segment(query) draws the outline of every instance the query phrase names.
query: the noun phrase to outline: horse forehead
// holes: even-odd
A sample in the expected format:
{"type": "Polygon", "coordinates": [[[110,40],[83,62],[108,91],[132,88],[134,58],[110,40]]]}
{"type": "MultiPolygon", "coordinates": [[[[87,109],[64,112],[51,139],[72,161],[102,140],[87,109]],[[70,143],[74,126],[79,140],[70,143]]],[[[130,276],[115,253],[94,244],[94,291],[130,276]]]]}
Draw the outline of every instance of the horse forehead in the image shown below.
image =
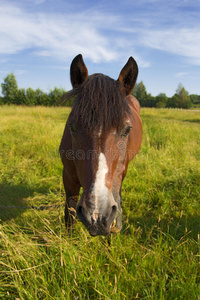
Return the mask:
{"type": "Polygon", "coordinates": [[[96,134],[95,135],[100,142],[99,144],[102,146],[106,146],[105,145],[109,147],[110,145],[111,147],[111,143],[114,142],[117,134],[117,129],[115,128],[111,128],[109,131],[108,129],[106,130],[101,127],[96,131],[96,134]]]}
{"type": "Polygon", "coordinates": [[[100,153],[101,152],[106,154],[109,149],[114,147],[114,145],[118,142],[117,135],[118,137],[118,133],[117,128],[106,129],[102,127],[99,127],[90,132],[85,131],[84,130],[82,135],[81,133],[81,143],[86,146],[87,144],[87,147],[91,147],[96,150],[100,153]]]}
{"type": "Polygon", "coordinates": [[[102,125],[97,131],[97,136],[100,138],[102,134],[102,130],[103,132],[102,127],[102,125]]]}
{"type": "Polygon", "coordinates": [[[90,141],[95,143],[93,144],[99,145],[103,143],[113,135],[113,136],[117,133],[117,129],[112,128],[111,130],[103,128],[103,126],[98,127],[100,128],[95,128],[92,130],[88,131],[87,129],[83,130],[81,135],[84,141],[85,139],[92,140],[90,141]]]}

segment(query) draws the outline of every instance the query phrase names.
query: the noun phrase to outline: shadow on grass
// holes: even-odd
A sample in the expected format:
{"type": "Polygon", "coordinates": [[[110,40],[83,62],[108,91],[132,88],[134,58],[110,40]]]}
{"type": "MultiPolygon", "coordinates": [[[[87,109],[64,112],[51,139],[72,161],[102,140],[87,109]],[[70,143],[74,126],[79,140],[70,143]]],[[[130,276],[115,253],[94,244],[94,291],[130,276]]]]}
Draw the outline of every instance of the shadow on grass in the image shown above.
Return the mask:
{"type": "Polygon", "coordinates": [[[21,184],[15,185],[10,185],[6,183],[1,183],[0,186],[0,221],[6,221],[16,217],[20,215],[26,210],[29,205],[26,200],[27,198],[32,196],[36,193],[45,193],[49,190],[45,187],[41,188],[32,188],[26,185],[21,184]]]}
{"type": "Polygon", "coordinates": [[[196,123],[200,123],[200,118],[194,118],[196,119],[191,119],[185,120],[182,122],[196,123]]]}
{"type": "Polygon", "coordinates": [[[143,218],[129,218],[129,224],[133,225],[127,228],[124,227],[122,232],[125,234],[133,234],[133,226],[134,228],[134,234],[138,235],[139,241],[151,244],[155,240],[159,239],[160,235],[171,238],[177,241],[183,240],[183,237],[187,237],[197,242],[199,237],[200,229],[200,215],[195,216],[189,216],[180,218],[174,217],[170,217],[159,221],[156,217],[152,216],[148,217],[146,216],[143,218]]]}

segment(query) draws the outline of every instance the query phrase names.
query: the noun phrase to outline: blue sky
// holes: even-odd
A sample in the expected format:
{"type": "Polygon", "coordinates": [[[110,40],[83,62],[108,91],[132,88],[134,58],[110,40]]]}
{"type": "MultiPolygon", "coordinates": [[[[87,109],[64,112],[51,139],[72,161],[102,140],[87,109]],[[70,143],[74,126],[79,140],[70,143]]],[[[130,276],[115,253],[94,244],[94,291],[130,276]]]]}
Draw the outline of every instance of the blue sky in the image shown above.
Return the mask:
{"type": "Polygon", "coordinates": [[[40,88],[45,91],[52,89],[56,86],[67,90],[71,89],[69,74],[69,69],[71,61],[77,54],[82,53],[90,74],[95,73],[103,73],[113,78],[117,79],[121,69],[131,55],[135,58],[139,67],[138,82],[143,80],[148,92],[155,96],[162,92],[170,96],[174,95],[179,83],[182,83],[186,90],[190,93],[200,94],[200,0],[100,0],[78,0],[74,1],[62,0],[0,0],[0,82],[2,82],[6,75],[11,72],[15,74],[19,87],[25,87],[40,88]]]}

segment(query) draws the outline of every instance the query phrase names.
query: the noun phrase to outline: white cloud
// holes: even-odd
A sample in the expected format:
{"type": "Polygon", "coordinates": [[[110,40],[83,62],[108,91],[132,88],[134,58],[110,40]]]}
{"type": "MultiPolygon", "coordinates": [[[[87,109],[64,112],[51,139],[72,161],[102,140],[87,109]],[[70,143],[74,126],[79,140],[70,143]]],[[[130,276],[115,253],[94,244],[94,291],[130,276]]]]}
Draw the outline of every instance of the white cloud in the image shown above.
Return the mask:
{"type": "Polygon", "coordinates": [[[81,52],[84,56],[89,58],[96,62],[103,60],[109,61],[117,58],[117,52],[112,46],[109,40],[98,32],[98,23],[106,24],[106,16],[100,15],[98,17],[92,25],[91,23],[95,16],[92,18],[83,15],[79,16],[69,15],[66,17],[58,14],[54,15],[41,14],[37,13],[34,14],[28,13],[14,6],[4,5],[0,4],[0,36],[1,40],[0,47],[0,54],[13,54],[26,49],[37,49],[33,51],[38,55],[45,56],[52,56],[62,60],[73,56],[81,52]]]}
{"type": "MultiPolygon", "coordinates": [[[[140,52],[140,47],[157,49],[186,57],[190,63],[200,65],[200,29],[198,25],[181,27],[175,24],[171,25],[158,27],[159,22],[161,24],[171,10],[161,12],[161,8],[159,5],[158,10],[153,10],[153,14],[148,19],[148,11],[124,19],[123,15],[117,14],[114,11],[106,14],[103,10],[88,10],[86,11],[66,14],[29,12],[15,5],[0,3],[0,55],[14,54],[21,51],[28,49],[35,55],[47,57],[53,57],[62,61],[71,60],[76,54],[81,53],[87,58],[91,59],[93,62],[112,61],[126,58],[131,55],[135,57],[141,67],[145,68],[150,66],[140,52]]],[[[144,0],[147,2],[157,3],[157,0],[144,0]]],[[[44,0],[36,0],[34,1],[41,4],[44,0]]],[[[170,23],[174,15],[170,14],[170,23]]],[[[178,0],[177,3],[182,3],[178,0]]]]}
{"type": "Polygon", "coordinates": [[[187,78],[190,73],[188,72],[179,72],[175,74],[175,77],[178,78],[186,77],[187,75],[187,78]]]}
{"type": "Polygon", "coordinates": [[[184,56],[188,58],[195,64],[200,64],[200,28],[186,28],[178,29],[172,28],[168,30],[148,30],[142,33],[141,40],[144,45],[152,48],[157,49],[168,52],[184,56]]]}

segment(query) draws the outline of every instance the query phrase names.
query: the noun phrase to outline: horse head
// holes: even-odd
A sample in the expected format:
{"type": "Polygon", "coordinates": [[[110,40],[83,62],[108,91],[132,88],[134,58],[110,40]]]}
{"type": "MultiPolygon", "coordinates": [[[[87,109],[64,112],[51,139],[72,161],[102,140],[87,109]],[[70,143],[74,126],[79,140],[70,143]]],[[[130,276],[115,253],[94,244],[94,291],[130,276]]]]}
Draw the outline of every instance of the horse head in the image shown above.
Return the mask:
{"type": "Polygon", "coordinates": [[[122,225],[121,216],[122,212],[121,205],[121,185],[123,180],[126,175],[128,164],[138,152],[141,144],[142,131],[141,122],[139,115],[139,106],[138,102],[131,94],[137,78],[138,72],[137,62],[131,57],[121,71],[118,80],[111,79],[110,77],[100,74],[95,74],[90,76],[81,55],[78,55],[72,62],[70,72],[73,89],[72,94],[74,98],[74,103],[66,125],[60,148],[61,155],[64,166],[63,177],[67,197],[66,220],[67,225],[69,225],[69,211],[72,206],[76,212],[78,217],[88,230],[92,236],[101,235],[107,235],[111,232],[117,232],[121,230],[122,225]],[[84,187],[79,203],[78,196],[80,186],[84,187]],[[72,155],[69,160],[69,150],[72,155]]]}

